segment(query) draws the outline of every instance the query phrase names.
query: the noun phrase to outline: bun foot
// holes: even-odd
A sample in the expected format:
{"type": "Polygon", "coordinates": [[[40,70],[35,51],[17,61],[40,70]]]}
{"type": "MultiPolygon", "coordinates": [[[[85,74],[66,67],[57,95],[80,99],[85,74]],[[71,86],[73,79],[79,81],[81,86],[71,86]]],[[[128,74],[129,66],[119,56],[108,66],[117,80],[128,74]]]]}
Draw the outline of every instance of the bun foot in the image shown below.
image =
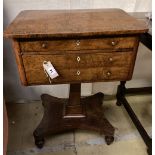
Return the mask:
{"type": "Polygon", "coordinates": [[[45,141],[43,137],[44,136],[39,136],[38,132],[36,131],[32,134],[34,135],[35,145],[39,148],[41,149],[44,145],[45,141]]]}
{"type": "Polygon", "coordinates": [[[39,148],[41,149],[43,146],[45,142],[44,139],[37,140],[36,138],[35,143],[35,145],[39,148]]]}
{"type": "Polygon", "coordinates": [[[105,140],[107,144],[108,145],[109,145],[114,141],[114,137],[112,136],[105,136],[105,140]]]}
{"type": "Polygon", "coordinates": [[[117,101],[116,104],[117,106],[121,106],[123,104],[119,101],[117,101]]]}

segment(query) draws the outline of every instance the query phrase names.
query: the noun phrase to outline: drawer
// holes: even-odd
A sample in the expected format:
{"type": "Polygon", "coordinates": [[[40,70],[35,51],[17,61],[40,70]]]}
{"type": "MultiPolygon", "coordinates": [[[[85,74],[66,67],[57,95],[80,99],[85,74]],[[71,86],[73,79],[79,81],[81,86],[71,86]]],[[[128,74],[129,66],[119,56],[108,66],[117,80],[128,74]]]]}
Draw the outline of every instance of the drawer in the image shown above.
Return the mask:
{"type": "Polygon", "coordinates": [[[22,56],[24,65],[26,70],[29,70],[34,69],[32,70],[38,69],[42,70],[42,65],[44,61],[51,61],[56,70],[59,69],[63,68],[67,69],[74,68],[79,68],[98,67],[121,67],[122,65],[125,66],[130,66],[130,64],[132,60],[134,57],[134,53],[133,51],[131,52],[113,52],[103,53],[87,54],[74,54],[56,55],[35,55],[25,54],[22,56]]]}
{"type": "MultiPolygon", "coordinates": [[[[68,83],[84,82],[107,81],[115,81],[128,80],[130,79],[129,74],[129,67],[125,67],[123,66],[121,67],[110,67],[112,68],[106,67],[98,67],[94,68],[70,69],[61,69],[57,70],[59,74],[59,77],[56,78],[51,80],[51,84],[68,83]]],[[[45,84],[49,84],[49,81],[44,72],[43,69],[36,69],[35,71],[32,69],[27,70],[27,68],[25,71],[28,84],[29,85],[45,84]]]]}
{"type": "Polygon", "coordinates": [[[20,47],[22,52],[49,52],[58,51],[77,50],[97,50],[104,49],[104,50],[108,49],[112,50],[125,49],[129,49],[134,48],[135,42],[137,38],[138,37],[108,37],[110,38],[106,38],[88,39],[74,39],[56,40],[32,40],[20,41],[20,47]]]}

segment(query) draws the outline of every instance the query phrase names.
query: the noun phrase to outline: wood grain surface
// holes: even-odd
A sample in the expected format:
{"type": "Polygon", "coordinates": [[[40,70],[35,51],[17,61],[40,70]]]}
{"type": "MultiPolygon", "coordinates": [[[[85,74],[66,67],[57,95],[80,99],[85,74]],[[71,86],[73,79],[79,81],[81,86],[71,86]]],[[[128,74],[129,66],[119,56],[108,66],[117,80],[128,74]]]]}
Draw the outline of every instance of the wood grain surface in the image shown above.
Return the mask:
{"type": "Polygon", "coordinates": [[[86,54],[76,54],[54,55],[33,55],[26,54],[22,56],[25,70],[28,84],[30,85],[33,84],[40,84],[49,83],[48,79],[45,74],[43,68],[42,63],[43,65],[43,61],[51,61],[51,62],[57,71],[59,75],[60,76],[55,79],[51,79],[51,82],[54,83],[70,82],[74,83],[78,81],[97,81],[97,80],[101,81],[105,81],[110,80],[110,81],[123,80],[128,80],[130,75],[129,73],[130,69],[134,67],[132,63],[131,63],[135,56],[135,52],[131,51],[132,52],[118,52],[100,53],[90,54],[92,53],[86,54]],[[78,70],[80,73],[80,75],[77,75],[78,70]],[[80,61],[77,61],[77,58],[80,58],[80,61]],[[108,76],[108,71],[111,75],[108,76]]]}
{"type": "Polygon", "coordinates": [[[32,85],[47,84],[52,84],[71,83],[91,82],[100,81],[113,81],[130,80],[131,78],[129,75],[129,73],[130,67],[123,66],[121,67],[100,67],[90,68],[84,69],[86,68],[76,69],[59,69],[58,71],[59,77],[56,78],[51,80],[51,83],[50,83],[43,70],[37,69],[35,71],[33,70],[25,70],[28,83],[28,85],[32,85]],[[77,75],[77,72],[80,71],[80,75],[77,75]],[[110,75],[107,74],[110,72],[110,75]]]}
{"type": "Polygon", "coordinates": [[[143,24],[127,14],[127,13],[119,9],[100,9],[98,10],[57,10],[53,11],[45,10],[40,10],[22,11],[15,19],[4,33],[5,37],[12,37],[13,39],[15,53],[20,76],[23,85],[31,85],[50,84],[48,79],[45,74],[42,65],[44,61],[51,61],[60,76],[51,80],[51,84],[68,83],[103,81],[113,81],[130,80],[132,77],[139,41],[139,34],[147,31],[147,27],[143,24]]]}
{"type": "MultiPolygon", "coordinates": [[[[101,137],[105,136],[105,141],[109,146],[114,140],[114,133],[115,129],[106,118],[104,115],[103,103],[104,95],[103,93],[98,93],[91,96],[82,98],[78,98],[80,93],[78,88],[77,84],[71,84],[70,89],[72,93],[69,99],[64,99],[51,96],[46,94],[42,94],[41,97],[43,103],[44,109],[44,113],[43,117],[41,121],[36,129],[33,134],[35,139],[35,143],[37,147],[42,148],[45,142],[45,137],[51,135],[53,135],[57,133],[61,133],[65,131],[74,131],[75,129],[86,130],[97,132],[99,133],[101,137]],[[85,114],[84,117],[80,117],[76,106],[73,101],[77,102],[79,101],[79,99],[82,106],[86,112],[86,116],[85,114]],[[70,101],[73,105],[71,110],[71,105],[66,108],[70,109],[69,115],[65,115],[63,118],[64,111],[64,107],[70,103],[70,101]],[[77,111],[74,110],[76,109],[77,111]]],[[[84,113],[80,113],[81,115],[84,113]]],[[[81,86],[80,83],[79,86],[81,86]]]]}
{"type": "Polygon", "coordinates": [[[137,34],[146,32],[148,29],[143,21],[139,21],[122,10],[120,9],[101,9],[95,10],[89,9],[91,10],[52,10],[54,11],[48,10],[32,10],[22,11],[9,26],[5,31],[4,34],[5,37],[16,38],[26,38],[59,37],[71,37],[75,36],[78,37],[82,36],[107,35],[130,34],[137,34]]]}
{"type": "Polygon", "coordinates": [[[49,54],[45,55],[37,55],[31,54],[33,55],[27,54],[26,54],[22,56],[25,69],[28,70],[33,70],[38,69],[42,70],[43,69],[43,65],[42,67],[44,61],[51,61],[51,62],[55,68],[56,69],[63,69],[79,68],[98,67],[104,67],[102,66],[109,67],[116,67],[114,66],[121,67],[122,65],[125,66],[129,66],[133,58],[134,54],[135,53],[131,51],[129,52],[117,52],[101,53],[103,51],[100,51],[100,53],[93,53],[95,54],[88,53],[90,54],[80,54],[82,53],[76,54],[70,54],[52,55],[49,54]],[[81,60],[79,61],[78,62],[78,57],[81,60]]]}
{"type": "Polygon", "coordinates": [[[107,37],[109,38],[104,38],[86,39],[77,39],[79,38],[71,39],[66,39],[60,40],[62,39],[56,40],[45,39],[39,40],[29,40],[21,41],[20,43],[21,51],[24,52],[51,52],[59,50],[59,51],[70,50],[87,50],[106,49],[113,50],[125,48],[134,48],[134,44],[136,39],[136,37],[107,37]]]}
{"type": "Polygon", "coordinates": [[[22,85],[27,85],[26,75],[25,74],[25,70],[23,64],[23,60],[21,54],[19,42],[15,39],[12,41],[12,43],[14,50],[15,57],[16,59],[16,63],[18,67],[18,70],[20,78],[22,85]]]}

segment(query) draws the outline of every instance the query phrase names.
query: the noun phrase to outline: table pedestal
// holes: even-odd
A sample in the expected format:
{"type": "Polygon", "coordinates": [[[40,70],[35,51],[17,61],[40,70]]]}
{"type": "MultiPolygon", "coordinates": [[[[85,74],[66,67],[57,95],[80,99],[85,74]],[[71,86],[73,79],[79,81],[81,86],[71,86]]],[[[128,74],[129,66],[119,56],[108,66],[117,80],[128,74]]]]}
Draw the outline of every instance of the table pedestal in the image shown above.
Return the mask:
{"type": "Polygon", "coordinates": [[[58,98],[45,94],[44,93],[41,97],[44,108],[44,115],[39,125],[34,132],[35,143],[37,147],[42,148],[44,144],[44,137],[50,134],[54,134],[59,133],[66,131],[71,131],[75,129],[82,129],[87,130],[96,131],[105,136],[106,143],[109,145],[110,144],[114,141],[114,128],[108,121],[104,116],[103,112],[102,101],[103,103],[104,94],[102,93],[98,93],[94,95],[88,97],[82,98],[80,98],[81,88],[81,84],[71,84],[70,87],[70,92],[69,99],[62,99],[58,98]]]}

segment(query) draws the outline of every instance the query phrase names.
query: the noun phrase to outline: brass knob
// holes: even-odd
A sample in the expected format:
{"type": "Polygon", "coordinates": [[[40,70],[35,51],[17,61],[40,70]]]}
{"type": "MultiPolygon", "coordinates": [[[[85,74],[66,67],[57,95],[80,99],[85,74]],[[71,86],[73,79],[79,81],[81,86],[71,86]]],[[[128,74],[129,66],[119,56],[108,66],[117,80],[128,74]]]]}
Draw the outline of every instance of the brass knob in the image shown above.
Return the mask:
{"type": "Polygon", "coordinates": [[[78,69],[77,74],[78,75],[80,75],[80,71],[78,69]]]}
{"type": "Polygon", "coordinates": [[[106,74],[108,77],[111,76],[111,72],[109,70],[106,74]]]}
{"type": "Polygon", "coordinates": [[[80,57],[78,55],[77,60],[79,63],[80,61],[80,57]]]}
{"type": "Polygon", "coordinates": [[[76,43],[77,46],[81,45],[80,44],[80,40],[77,40],[76,43]]]}
{"type": "Polygon", "coordinates": [[[112,46],[115,46],[116,44],[115,40],[114,42],[113,40],[111,43],[112,46]]]}
{"type": "Polygon", "coordinates": [[[112,56],[111,58],[110,56],[109,61],[112,62],[113,60],[112,56]]]}
{"type": "Polygon", "coordinates": [[[46,43],[43,43],[42,46],[42,48],[46,48],[47,47],[46,43]]]}

